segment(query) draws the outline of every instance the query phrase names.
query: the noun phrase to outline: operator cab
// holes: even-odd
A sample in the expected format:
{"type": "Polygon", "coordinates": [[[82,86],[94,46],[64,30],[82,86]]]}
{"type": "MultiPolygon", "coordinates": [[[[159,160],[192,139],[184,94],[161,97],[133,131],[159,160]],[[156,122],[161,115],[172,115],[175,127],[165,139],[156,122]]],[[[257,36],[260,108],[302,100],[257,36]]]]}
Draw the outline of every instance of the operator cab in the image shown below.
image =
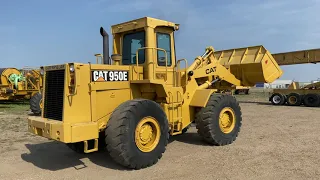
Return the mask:
{"type": "MultiPolygon", "coordinates": [[[[125,65],[135,65],[136,63],[136,51],[140,48],[146,47],[146,40],[145,31],[138,31],[140,32],[136,32],[125,34],[123,35],[122,56],[122,64],[125,65]]],[[[171,34],[169,33],[156,32],[156,47],[159,48],[164,49],[167,53],[167,66],[171,66],[172,62],[171,55],[171,34]]],[[[160,66],[165,66],[165,56],[166,58],[164,51],[157,50],[157,64],[160,66]]],[[[139,50],[138,53],[138,61],[140,65],[145,63],[146,56],[145,51],[146,50],[139,50]]]]}
{"type": "Polygon", "coordinates": [[[136,58],[137,52],[138,50],[138,66],[144,66],[144,73],[148,73],[147,77],[153,76],[155,74],[168,73],[173,72],[173,68],[175,65],[175,52],[174,31],[179,30],[179,24],[148,17],[144,17],[139,19],[115,25],[111,28],[113,36],[113,54],[122,54],[120,65],[137,65],[136,58]]]}

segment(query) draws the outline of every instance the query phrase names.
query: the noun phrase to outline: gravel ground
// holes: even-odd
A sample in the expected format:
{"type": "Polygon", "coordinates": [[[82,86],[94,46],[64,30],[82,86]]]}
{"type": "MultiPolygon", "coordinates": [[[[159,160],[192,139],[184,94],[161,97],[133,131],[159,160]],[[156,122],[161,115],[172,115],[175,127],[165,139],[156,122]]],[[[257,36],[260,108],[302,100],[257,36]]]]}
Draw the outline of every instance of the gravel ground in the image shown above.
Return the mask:
{"type": "Polygon", "coordinates": [[[79,155],[70,150],[63,144],[51,141],[44,138],[34,136],[28,133],[26,120],[28,111],[27,105],[17,107],[5,105],[0,106],[0,154],[0,180],[13,179],[97,179],[115,179],[119,180],[140,179],[207,179],[211,180],[218,179],[318,179],[320,172],[320,123],[318,119],[320,112],[318,108],[298,107],[276,107],[264,102],[266,96],[252,95],[238,95],[243,115],[243,125],[238,139],[231,145],[220,147],[209,146],[201,141],[193,126],[186,134],[172,138],[162,159],[155,165],[146,169],[135,171],[124,169],[113,162],[107,153],[94,153],[86,155],[79,155]]]}

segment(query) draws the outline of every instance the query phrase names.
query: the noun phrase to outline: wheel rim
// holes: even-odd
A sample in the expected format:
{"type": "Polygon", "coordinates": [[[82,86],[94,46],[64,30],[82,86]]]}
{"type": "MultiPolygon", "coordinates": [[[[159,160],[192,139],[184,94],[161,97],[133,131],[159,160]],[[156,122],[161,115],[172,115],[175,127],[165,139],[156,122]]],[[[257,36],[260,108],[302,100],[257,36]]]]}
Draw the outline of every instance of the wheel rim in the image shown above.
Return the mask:
{"type": "Polygon", "coordinates": [[[297,98],[293,96],[289,97],[288,101],[292,104],[295,104],[297,102],[297,98]]]}
{"type": "Polygon", "coordinates": [[[281,99],[280,96],[277,95],[273,97],[273,102],[277,104],[280,103],[281,99]]]}
{"type": "Polygon", "coordinates": [[[219,121],[219,125],[222,132],[227,134],[233,131],[233,130],[235,126],[236,120],[234,111],[231,108],[227,107],[220,112],[219,121]]]}
{"type": "Polygon", "coordinates": [[[39,107],[42,109],[43,107],[42,98],[39,103],[39,107]]]}
{"type": "Polygon", "coordinates": [[[160,138],[160,126],[158,122],[153,118],[151,117],[146,117],[142,119],[138,124],[135,131],[135,142],[138,148],[143,152],[149,152],[155,149],[155,148],[159,142],[160,138]]]}

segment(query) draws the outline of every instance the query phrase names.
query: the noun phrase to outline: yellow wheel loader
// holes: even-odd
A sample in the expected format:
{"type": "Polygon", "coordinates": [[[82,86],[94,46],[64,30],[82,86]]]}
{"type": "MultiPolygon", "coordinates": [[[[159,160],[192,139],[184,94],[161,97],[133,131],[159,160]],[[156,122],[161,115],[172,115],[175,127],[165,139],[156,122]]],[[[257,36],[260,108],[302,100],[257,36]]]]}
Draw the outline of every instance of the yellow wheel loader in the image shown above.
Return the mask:
{"type": "Polygon", "coordinates": [[[104,29],[100,27],[100,33],[103,37],[103,52],[101,64],[68,63],[41,67],[41,73],[43,77],[43,107],[41,117],[28,117],[29,132],[64,143],[76,152],[87,153],[105,149],[109,152],[114,161],[128,168],[139,169],[153,165],[161,158],[166,149],[169,137],[183,133],[194,121],[199,134],[208,144],[221,146],[232,143],[237,137],[240,130],[242,118],[240,105],[234,97],[220,92],[240,86],[252,86],[258,82],[272,82],[280,76],[282,72],[269,52],[262,46],[255,46],[243,48],[219,51],[214,51],[213,47],[208,47],[203,55],[196,58],[189,67],[186,59],[176,59],[174,34],[179,28],[179,24],[148,17],[138,19],[115,25],[111,27],[113,38],[113,54],[109,58],[109,36],[104,29]]]}

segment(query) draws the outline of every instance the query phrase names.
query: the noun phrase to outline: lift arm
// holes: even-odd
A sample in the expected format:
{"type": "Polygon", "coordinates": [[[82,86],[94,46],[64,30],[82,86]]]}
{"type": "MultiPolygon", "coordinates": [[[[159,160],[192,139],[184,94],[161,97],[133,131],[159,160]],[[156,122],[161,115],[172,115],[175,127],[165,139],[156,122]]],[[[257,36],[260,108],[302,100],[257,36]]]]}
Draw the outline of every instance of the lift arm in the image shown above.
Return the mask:
{"type": "Polygon", "coordinates": [[[214,48],[210,46],[211,47],[206,48],[206,52],[201,56],[197,57],[187,70],[188,74],[193,76],[195,78],[203,78],[207,77],[209,82],[213,82],[215,80],[220,80],[227,82],[232,85],[239,86],[252,86],[259,82],[263,82],[268,83],[272,82],[277,79],[282,75],[282,71],[278,65],[269,51],[262,46],[253,46],[249,47],[225,50],[218,51],[214,51],[214,48]]]}
{"type": "Polygon", "coordinates": [[[229,83],[234,85],[239,86],[241,85],[241,81],[234,76],[227,68],[218,62],[214,56],[213,51],[209,51],[203,59],[205,59],[202,67],[199,67],[199,65],[195,71],[194,69],[194,78],[208,77],[215,76],[213,77],[220,79],[218,80],[223,80],[229,82],[229,83]]]}

